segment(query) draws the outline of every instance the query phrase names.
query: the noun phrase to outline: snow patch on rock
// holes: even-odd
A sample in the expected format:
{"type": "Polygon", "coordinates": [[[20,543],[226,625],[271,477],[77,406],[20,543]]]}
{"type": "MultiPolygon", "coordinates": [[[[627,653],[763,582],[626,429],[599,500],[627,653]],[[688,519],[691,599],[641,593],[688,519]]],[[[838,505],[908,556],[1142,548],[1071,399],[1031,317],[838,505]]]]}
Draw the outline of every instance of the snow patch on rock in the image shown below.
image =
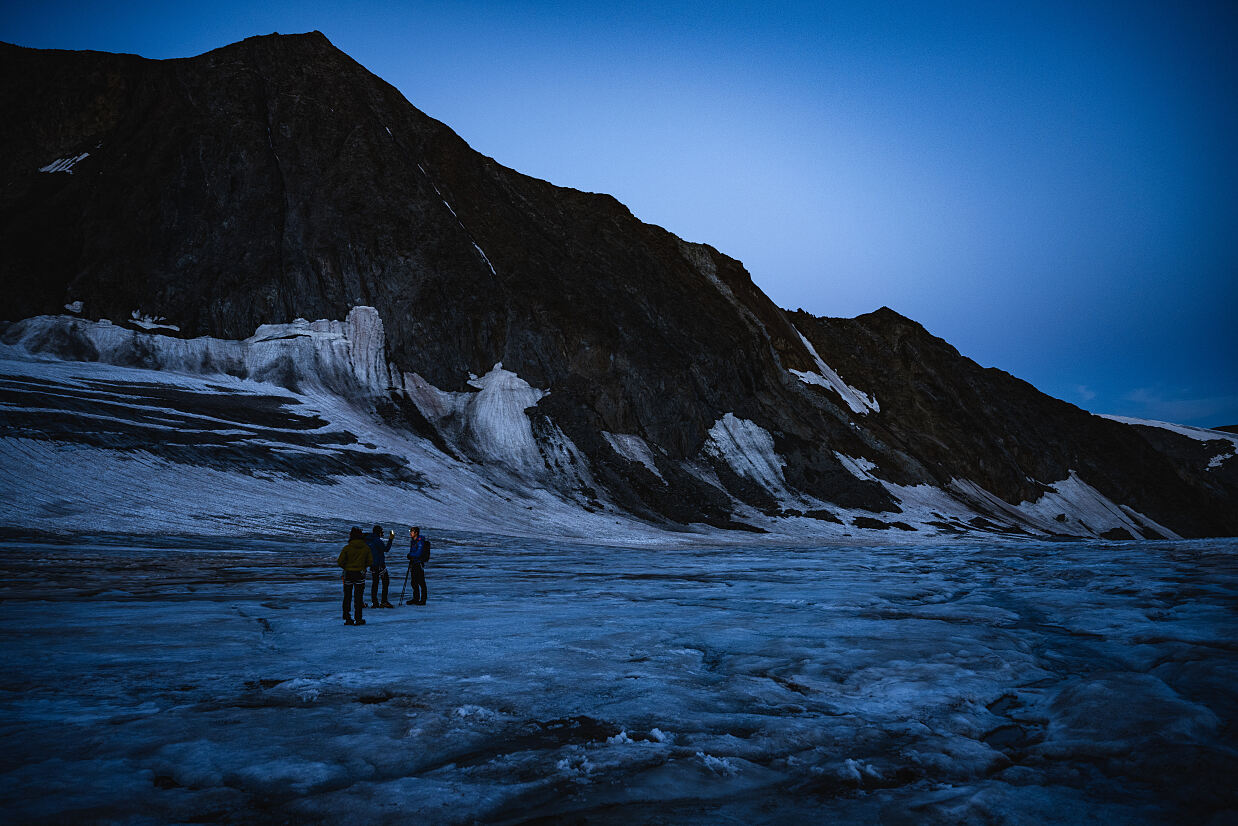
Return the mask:
{"type": "Polygon", "coordinates": [[[876,469],[877,465],[870,460],[862,457],[857,458],[849,457],[834,450],[834,455],[847,470],[858,479],[865,480],[872,479],[871,471],[876,469]]]}
{"type": "Polygon", "coordinates": [[[1011,505],[973,482],[959,479],[952,480],[949,487],[966,501],[977,504],[980,512],[989,512],[1016,524],[1022,524],[1047,534],[1067,534],[1083,536],[1097,536],[1113,529],[1122,529],[1139,538],[1148,527],[1168,539],[1181,539],[1178,534],[1128,507],[1113,502],[1082,480],[1073,469],[1065,479],[1056,482],[1038,499],[1011,505]]]}
{"type": "Polygon", "coordinates": [[[1238,446],[1233,446],[1228,453],[1221,453],[1214,456],[1210,459],[1206,469],[1213,470],[1219,468],[1228,460],[1234,458],[1235,455],[1238,455],[1238,446]]]}
{"type": "Polygon", "coordinates": [[[646,441],[639,436],[631,434],[615,434],[603,431],[602,435],[614,451],[620,456],[632,462],[640,464],[665,483],[665,479],[657,467],[653,454],[646,441]]]}
{"type": "Polygon", "coordinates": [[[473,240],[472,245],[478,253],[493,275],[498,275],[492,263],[482,248],[473,240]]]}
{"type": "Polygon", "coordinates": [[[739,418],[729,412],[712,426],[703,450],[705,454],[726,464],[739,475],[753,481],[774,494],[785,495],[785,461],[775,452],[773,438],[765,429],[751,421],[739,418]]]}
{"type": "MultiPolygon", "coordinates": [[[[158,329],[165,329],[180,332],[179,326],[167,323],[167,318],[160,316],[158,317],[142,314],[140,310],[135,309],[131,312],[131,316],[127,323],[147,330],[158,329]]],[[[81,302],[74,302],[79,307],[72,312],[80,312],[81,306],[81,302]]],[[[65,305],[68,310],[70,305],[65,305]]]]}
{"type": "Polygon", "coordinates": [[[543,465],[533,434],[530,420],[525,411],[534,406],[546,395],[546,391],[534,388],[515,373],[504,369],[501,363],[496,363],[492,369],[482,377],[471,376],[468,384],[481,392],[471,395],[465,407],[465,432],[472,446],[486,459],[505,464],[514,470],[526,472],[534,471],[543,465]]]}
{"type": "Polygon", "coordinates": [[[1056,516],[1065,512],[1067,518],[1066,523],[1098,534],[1116,528],[1126,529],[1135,537],[1141,537],[1145,526],[1170,539],[1181,539],[1178,534],[1124,505],[1116,504],[1084,481],[1072,469],[1066,479],[1053,483],[1050,491],[1034,502],[1023,502],[1017,507],[1021,512],[1037,522],[1050,526],[1063,524],[1056,521],[1056,516]]]}
{"type": "Polygon", "coordinates": [[[1099,414],[1103,417],[1120,423],[1137,426],[1152,427],[1170,431],[1182,436],[1206,443],[1219,442],[1226,443],[1221,451],[1213,455],[1206,466],[1207,470],[1214,470],[1221,467],[1224,463],[1238,454],[1238,435],[1222,431],[1158,421],[1104,414],[1099,414]]]}
{"type": "Polygon", "coordinates": [[[463,412],[472,393],[457,393],[441,390],[416,372],[402,374],[399,385],[406,395],[414,404],[422,415],[432,424],[439,425],[446,420],[463,412]]]}
{"type": "Polygon", "coordinates": [[[441,390],[416,373],[405,373],[399,383],[406,395],[446,441],[455,445],[479,461],[503,468],[525,479],[543,478],[549,472],[567,476],[573,486],[593,484],[585,457],[557,425],[547,419],[539,425],[537,434],[527,411],[548,394],[546,390],[535,388],[499,362],[484,375],[470,374],[467,384],[480,392],[441,390]]]}
{"type": "Polygon", "coordinates": [[[939,529],[939,525],[929,524],[935,522],[963,522],[976,516],[976,512],[943,489],[929,484],[903,485],[877,479],[897,501],[901,512],[899,519],[914,524],[918,523],[930,529],[939,529]]]}
{"type": "Polygon", "coordinates": [[[68,174],[72,174],[73,167],[89,156],[90,152],[84,152],[77,155],[58,159],[37,170],[44,173],[54,173],[63,172],[68,174]]]}

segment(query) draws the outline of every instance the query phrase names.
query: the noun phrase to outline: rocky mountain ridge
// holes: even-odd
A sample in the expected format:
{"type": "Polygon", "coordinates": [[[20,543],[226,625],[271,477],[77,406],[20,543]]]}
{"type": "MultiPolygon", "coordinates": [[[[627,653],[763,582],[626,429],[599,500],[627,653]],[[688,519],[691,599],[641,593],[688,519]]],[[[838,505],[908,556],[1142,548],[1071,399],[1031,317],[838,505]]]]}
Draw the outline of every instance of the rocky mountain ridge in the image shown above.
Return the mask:
{"type": "MultiPolygon", "coordinates": [[[[552,186],[480,155],[318,34],[257,37],[192,58],[156,62],[132,56],[0,48],[0,100],[13,121],[0,152],[0,274],[7,288],[5,343],[29,353],[159,367],[161,347],[133,345],[100,353],[92,326],[102,318],[132,328],[135,339],[246,340],[263,326],[350,319],[358,306],[383,343],[353,397],[460,462],[494,468],[508,487],[537,486],[588,509],[613,508],[663,526],[692,524],[768,529],[772,519],[812,520],[829,527],[1127,536],[1238,535],[1238,463],[1228,462],[1232,439],[1202,440],[1091,416],[999,371],[981,368],[913,322],[885,308],[855,319],[820,318],[775,307],[736,260],[638,220],[614,198],[552,186]],[[1077,501],[1083,488],[1113,506],[1101,522],[1077,501]]],[[[243,363],[197,361],[195,370],[250,374],[243,363]]],[[[292,368],[261,373],[266,380],[296,384],[305,373],[292,368]]]]}

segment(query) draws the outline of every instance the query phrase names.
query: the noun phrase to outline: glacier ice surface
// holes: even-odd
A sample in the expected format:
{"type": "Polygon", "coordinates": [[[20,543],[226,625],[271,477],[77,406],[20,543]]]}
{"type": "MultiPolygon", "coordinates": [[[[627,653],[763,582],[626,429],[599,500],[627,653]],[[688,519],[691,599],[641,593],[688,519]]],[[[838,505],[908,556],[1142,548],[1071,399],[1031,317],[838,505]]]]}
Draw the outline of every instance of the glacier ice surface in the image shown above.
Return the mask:
{"type": "Polygon", "coordinates": [[[905,544],[884,546],[614,547],[436,531],[427,606],[368,612],[366,627],[343,627],[334,559],[349,524],[340,523],[292,540],[84,534],[1,538],[0,628],[7,660],[0,696],[1,806],[13,821],[513,822],[538,819],[598,822],[1129,823],[1222,822],[1238,805],[1232,781],[1238,762],[1231,737],[1238,707],[1235,599],[1238,595],[1238,541],[905,544]]]}

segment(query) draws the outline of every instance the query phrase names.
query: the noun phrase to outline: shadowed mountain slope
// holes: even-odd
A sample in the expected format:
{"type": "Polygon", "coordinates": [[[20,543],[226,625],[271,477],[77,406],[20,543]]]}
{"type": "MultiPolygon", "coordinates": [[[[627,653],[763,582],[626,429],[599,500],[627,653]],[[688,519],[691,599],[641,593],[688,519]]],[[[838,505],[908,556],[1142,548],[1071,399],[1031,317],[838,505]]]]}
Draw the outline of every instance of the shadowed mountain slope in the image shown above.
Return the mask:
{"type": "MultiPolygon", "coordinates": [[[[0,47],[0,103],[9,117],[0,152],[0,274],[6,287],[6,321],[70,312],[177,338],[245,339],[262,325],[348,317],[355,306],[375,308],[384,364],[359,396],[462,461],[497,467],[510,484],[546,487],[588,508],[615,507],[662,524],[764,527],[767,519],[787,518],[857,526],[895,522],[934,489],[946,504],[920,507],[919,529],[937,519],[964,531],[968,521],[939,512],[952,502],[987,528],[1046,531],[1001,506],[1035,502],[1073,474],[1101,496],[1148,518],[1105,525],[1070,522],[1081,534],[1121,530],[1133,535],[1238,533],[1232,471],[1206,467],[1228,443],[1202,457],[1174,456],[1134,427],[1088,415],[998,371],[983,370],[913,323],[886,309],[851,321],[784,313],[761,292],[738,261],[638,220],[613,197],[552,186],[486,158],[317,34],[255,37],[190,59],[154,61],[133,56],[0,47]]],[[[5,339],[38,352],[41,342],[14,325],[5,339]]]]}

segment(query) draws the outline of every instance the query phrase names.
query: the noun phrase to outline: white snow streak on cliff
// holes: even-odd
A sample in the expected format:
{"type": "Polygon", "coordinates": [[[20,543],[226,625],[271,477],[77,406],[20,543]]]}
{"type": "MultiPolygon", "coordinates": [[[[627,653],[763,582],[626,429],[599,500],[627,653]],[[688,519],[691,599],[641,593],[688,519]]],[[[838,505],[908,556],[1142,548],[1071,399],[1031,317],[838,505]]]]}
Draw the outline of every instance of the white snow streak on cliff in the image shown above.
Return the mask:
{"type": "Polygon", "coordinates": [[[831,389],[839,394],[853,412],[860,414],[879,411],[880,407],[875,398],[847,384],[832,368],[827,365],[806,337],[797,329],[796,331],[803,344],[815,361],[818,369],[817,373],[793,370],[788,371],[807,383],[831,389]]]}
{"type": "Polygon", "coordinates": [[[74,166],[89,156],[89,152],[84,152],[79,155],[58,159],[47,165],[39,169],[40,172],[49,173],[65,172],[71,174],[74,166]]]}
{"type": "Polygon", "coordinates": [[[473,246],[479,254],[490,270],[492,274],[498,276],[493,265],[490,261],[488,257],[479,245],[473,240],[473,246]]]}
{"type": "Polygon", "coordinates": [[[1150,420],[1105,414],[1097,414],[1104,418],[1130,425],[1153,427],[1171,431],[1186,437],[1205,442],[1223,440],[1238,444],[1238,435],[1210,429],[1150,420]]]}
{"type": "Polygon", "coordinates": [[[861,480],[872,478],[870,471],[876,469],[877,465],[870,460],[862,457],[858,458],[849,457],[834,450],[835,456],[852,475],[861,480]]]}
{"type": "Polygon", "coordinates": [[[444,205],[455,219],[460,227],[469,238],[473,246],[492,273],[497,276],[497,272],[486,254],[473,238],[471,234],[460,219],[454,209],[442,194],[433,180],[426,172],[422,164],[417,164],[418,168],[426,178],[444,205]]]}

